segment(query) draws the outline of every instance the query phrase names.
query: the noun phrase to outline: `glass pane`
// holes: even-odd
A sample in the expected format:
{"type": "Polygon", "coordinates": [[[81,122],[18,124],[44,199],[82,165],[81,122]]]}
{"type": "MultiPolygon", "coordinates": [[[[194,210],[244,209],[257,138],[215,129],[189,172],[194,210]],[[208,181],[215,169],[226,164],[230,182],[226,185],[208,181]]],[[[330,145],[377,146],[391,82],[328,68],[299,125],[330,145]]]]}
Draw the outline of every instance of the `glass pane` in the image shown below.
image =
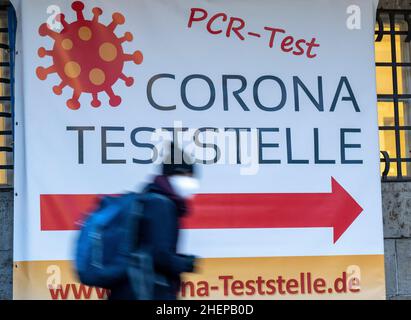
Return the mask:
{"type": "Polygon", "coordinates": [[[11,111],[11,107],[9,102],[0,102],[0,112],[5,112],[10,113],[11,111]]]}
{"type": "Polygon", "coordinates": [[[398,103],[399,115],[399,125],[402,126],[406,126],[411,125],[410,102],[411,101],[408,101],[404,102],[400,102],[398,103]]]}
{"type": "MultiPolygon", "coordinates": [[[[1,11],[0,14],[0,28],[7,28],[7,13],[5,11],[1,11]]],[[[2,2],[4,2],[3,0],[2,2]]]]}
{"type": "Polygon", "coordinates": [[[378,102],[378,125],[381,126],[389,126],[393,124],[394,122],[394,104],[391,102],[380,102],[382,101],[378,102]]]}
{"type": "MultiPolygon", "coordinates": [[[[391,162],[390,165],[390,169],[388,173],[388,176],[391,177],[397,177],[397,163],[395,162],[391,162]]],[[[380,167],[381,175],[382,175],[385,169],[385,163],[383,162],[381,162],[380,167]]]]}
{"type": "Polygon", "coordinates": [[[395,131],[393,130],[380,130],[379,134],[380,138],[380,150],[383,151],[387,151],[389,155],[390,158],[397,158],[396,148],[395,131]]]}
{"type": "MultiPolygon", "coordinates": [[[[380,17],[383,22],[384,27],[384,31],[388,31],[390,30],[389,21],[389,15],[386,13],[382,13],[381,12],[380,17]]],[[[375,30],[378,31],[378,23],[376,23],[375,26],[375,30]]]]}
{"type": "Polygon", "coordinates": [[[392,72],[392,68],[390,67],[377,67],[376,71],[377,77],[377,93],[380,94],[393,94],[393,87],[392,72]]]}
{"type": "Polygon", "coordinates": [[[6,185],[7,183],[7,170],[0,170],[0,185],[6,185]]]}
{"type": "MultiPolygon", "coordinates": [[[[408,30],[407,22],[404,19],[404,14],[399,14],[395,15],[395,31],[404,31],[408,30]]],[[[388,19],[387,23],[389,21],[388,19]]]]}
{"type": "Polygon", "coordinates": [[[390,46],[391,39],[390,41],[391,36],[389,35],[384,35],[384,36],[380,42],[375,42],[375,56],[376,62],[390,62],[392,61],[391,52],[391,44],[390,46]]]}
{"type": "MultiPolygon", "coordinates": [[[[394,117],[394,102],[388,102],[378,101],[378,126],[395,126],[394,117]]],[[[399,126],[411,125],[411,117],[410,108],[411,106],[409,101],[404,102],[398,102],[399,116],[399,126]]]]}
{"type": "Polygon", "coordinates": [[[410,46],[410,42],[405,42],[405,40],[407,36],[405,35],[397,35],[396,38],[396,54],[397,62],[411,62],[410,46]]]}
{"type": "Polygon", "coordinates": [[[398,67],[397,70],[397,75],[398,93],[401,94],[410,94],[411,92],[411,67],[398,67]]]}
{"type": "MultiPolygon", "coordinates": [[[[392,161],[390,164],[390,168],[389,170],[388,177],[398,177],[398,173],[397,166],[398,166],[396,161],[392,161]]],[[[402,176],[405,177],[409,177],[409,173],[411,173],[410,168],[411,170],[411,163],[402,162],[401,165],[402,176]]],[[[381,168],[381,172],[383,172],[385,168],[385,163],[382,163],[381,168]]]]}
{"type": "MultiPolygon", "coordinates": [[[[376,67],[377,81],[377,94],[394,94],[393,88],[392,67],[376,67]]],[[[397,80],[398,94],[411,94],[411,67],[397,67],[397,80]]]]}
{"type": "Polygon", "coordinates": [[[411,158],[411,131],[407,130],[402,130],[400,131],[401,151],[401,158],[411,158]]]}
{"type": "Polygon", "coordinates": [[[403,161],[402,163],[401,161],[402,175],[404,177],[411,177],[411,163],[409,162],[403,161]]]}

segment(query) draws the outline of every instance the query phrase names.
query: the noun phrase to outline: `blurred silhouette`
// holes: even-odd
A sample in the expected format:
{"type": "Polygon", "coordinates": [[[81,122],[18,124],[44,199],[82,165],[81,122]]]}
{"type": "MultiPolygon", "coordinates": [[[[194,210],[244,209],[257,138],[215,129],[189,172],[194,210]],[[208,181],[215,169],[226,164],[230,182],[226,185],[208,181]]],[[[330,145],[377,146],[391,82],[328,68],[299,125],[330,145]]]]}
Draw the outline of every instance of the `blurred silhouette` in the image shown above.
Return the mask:
{"type": "Polygon", "coordinates": [[[142,216],[140,220],[135,220],[130,225],[134,238],[126,274],[109,286],[111,293],[109,300],[153,299],[158,300],[176,300],[180,287],[180,275],[184,272],[193,272],[195,261],[195,256],[182,255],[177,253],[177,246],[180,224],[179,219],[188,213],[186,202],[198,188],[199,184],[195,176],[195,166],[185,161],[187,155],[180,149],[171,144],[169,155],[163,161],[161,174],[155,177],[152,183],[146,186],[140,199],[142,216]]]}

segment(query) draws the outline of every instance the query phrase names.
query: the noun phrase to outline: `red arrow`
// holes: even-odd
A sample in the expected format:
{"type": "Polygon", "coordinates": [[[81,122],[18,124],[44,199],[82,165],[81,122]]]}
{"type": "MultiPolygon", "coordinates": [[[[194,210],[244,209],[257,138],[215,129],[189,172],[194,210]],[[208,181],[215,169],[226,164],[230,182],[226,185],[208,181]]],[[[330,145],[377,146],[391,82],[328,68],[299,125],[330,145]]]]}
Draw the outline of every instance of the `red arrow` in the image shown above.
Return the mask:
{"type": "Polygon", "coordinates": [[[333,228],[334,244],[361,213],[363,209],[333,177],[331,181],[332,193],[303,193],[255,194],[217,194],[197,195],[192,204],[192,214],[183,221],[183,229],[209,229],[258,228],[333,228]]]}
{"type": "MultiPolygon", "coordinates": [[[[322,228],[329,227],[334,229],[334,243],[338,240],[363,210],[357,203],[336,180],[332,177],[332,193],[256,194],[203,194],[197,195],[192,203],[192,210],[190,215],[182,221],[184,229],[222,229],[245,228],[322,228]]],[[[77,230],[79,226],[75,223],[84,218],[85,214],[92,212],[98,203],[99,195],[77,195],[41,195],[40,199],[41,215],[41,231],[77,230]]]]}

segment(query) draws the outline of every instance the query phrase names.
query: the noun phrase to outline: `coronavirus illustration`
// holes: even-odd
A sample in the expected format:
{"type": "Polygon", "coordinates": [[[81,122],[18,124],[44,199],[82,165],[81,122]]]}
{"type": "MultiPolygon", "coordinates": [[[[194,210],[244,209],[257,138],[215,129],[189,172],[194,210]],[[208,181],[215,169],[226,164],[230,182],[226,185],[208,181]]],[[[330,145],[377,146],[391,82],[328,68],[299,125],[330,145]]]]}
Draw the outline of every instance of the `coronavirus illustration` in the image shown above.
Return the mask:
{"type": "Polygon", "coordinates": [[[143,60],[143,54],[139,51],[129,54],[124,53],[122,44],[133,40],[133,35],[128,31],[121,37],[117,37],[114,32],[117,26],[126,23],[123,15],[117,12],[112,15],[112,23],[105,25],[99,22],[99,18],[103,13],[102,9],[97,7],[92,10],[93,16],[92,20],[86,20],[83,14],[84,4],[80,1],[74,1],[71,8],[76,12],[77,20],[69,24],[65,19],[65,14],[60,14],[57,19],[62,24],[62,30],[57,32],[49,28],[46,22],[39,27],[39,34],[44,37],[49,35],[54,41],[53,50],[47,50],[42,46],[38,51],[38,55],[42,58],[48,56],[52,57],[53,63],[49,68],[38,67],[36,71],[37,77],[41,80],[45,80],[50,74],[57,73],[61,80],[61,83],[53,87],[53,92],[57,95],[61,95],[64,88],[68,86],[73,89],[73,97],[67,101],[67,106],[74,111],[80,108],[80,95],[87,92],[92,95],[91,105],[96,108],[102,106],[98,96],[100,92],[106,92],[109,98],[109,104],[113,107],[120,106],[122,98],[115,94],[112,87],[121,78],[129,88],[134,84],[134,78],[125,76],[123,69],[125,62],[132,61],[136,64],[141,64],[143,60]]]}

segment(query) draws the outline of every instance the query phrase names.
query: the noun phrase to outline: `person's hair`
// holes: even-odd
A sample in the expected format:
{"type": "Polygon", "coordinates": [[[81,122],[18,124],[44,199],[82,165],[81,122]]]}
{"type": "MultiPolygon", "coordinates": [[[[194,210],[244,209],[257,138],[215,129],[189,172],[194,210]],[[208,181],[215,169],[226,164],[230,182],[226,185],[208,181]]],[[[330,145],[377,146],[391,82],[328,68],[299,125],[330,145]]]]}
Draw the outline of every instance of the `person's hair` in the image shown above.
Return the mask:
{"type": "Polygon", "coordinates": [[[162,174],[168,176],[180,174],[194,174],[195,169],[195,165],[193,163],[189,163],[185,160],[190,157],[181,149],[173,143],[170,143],[168,153],[163,160],[162,167],[162,174]]]}

